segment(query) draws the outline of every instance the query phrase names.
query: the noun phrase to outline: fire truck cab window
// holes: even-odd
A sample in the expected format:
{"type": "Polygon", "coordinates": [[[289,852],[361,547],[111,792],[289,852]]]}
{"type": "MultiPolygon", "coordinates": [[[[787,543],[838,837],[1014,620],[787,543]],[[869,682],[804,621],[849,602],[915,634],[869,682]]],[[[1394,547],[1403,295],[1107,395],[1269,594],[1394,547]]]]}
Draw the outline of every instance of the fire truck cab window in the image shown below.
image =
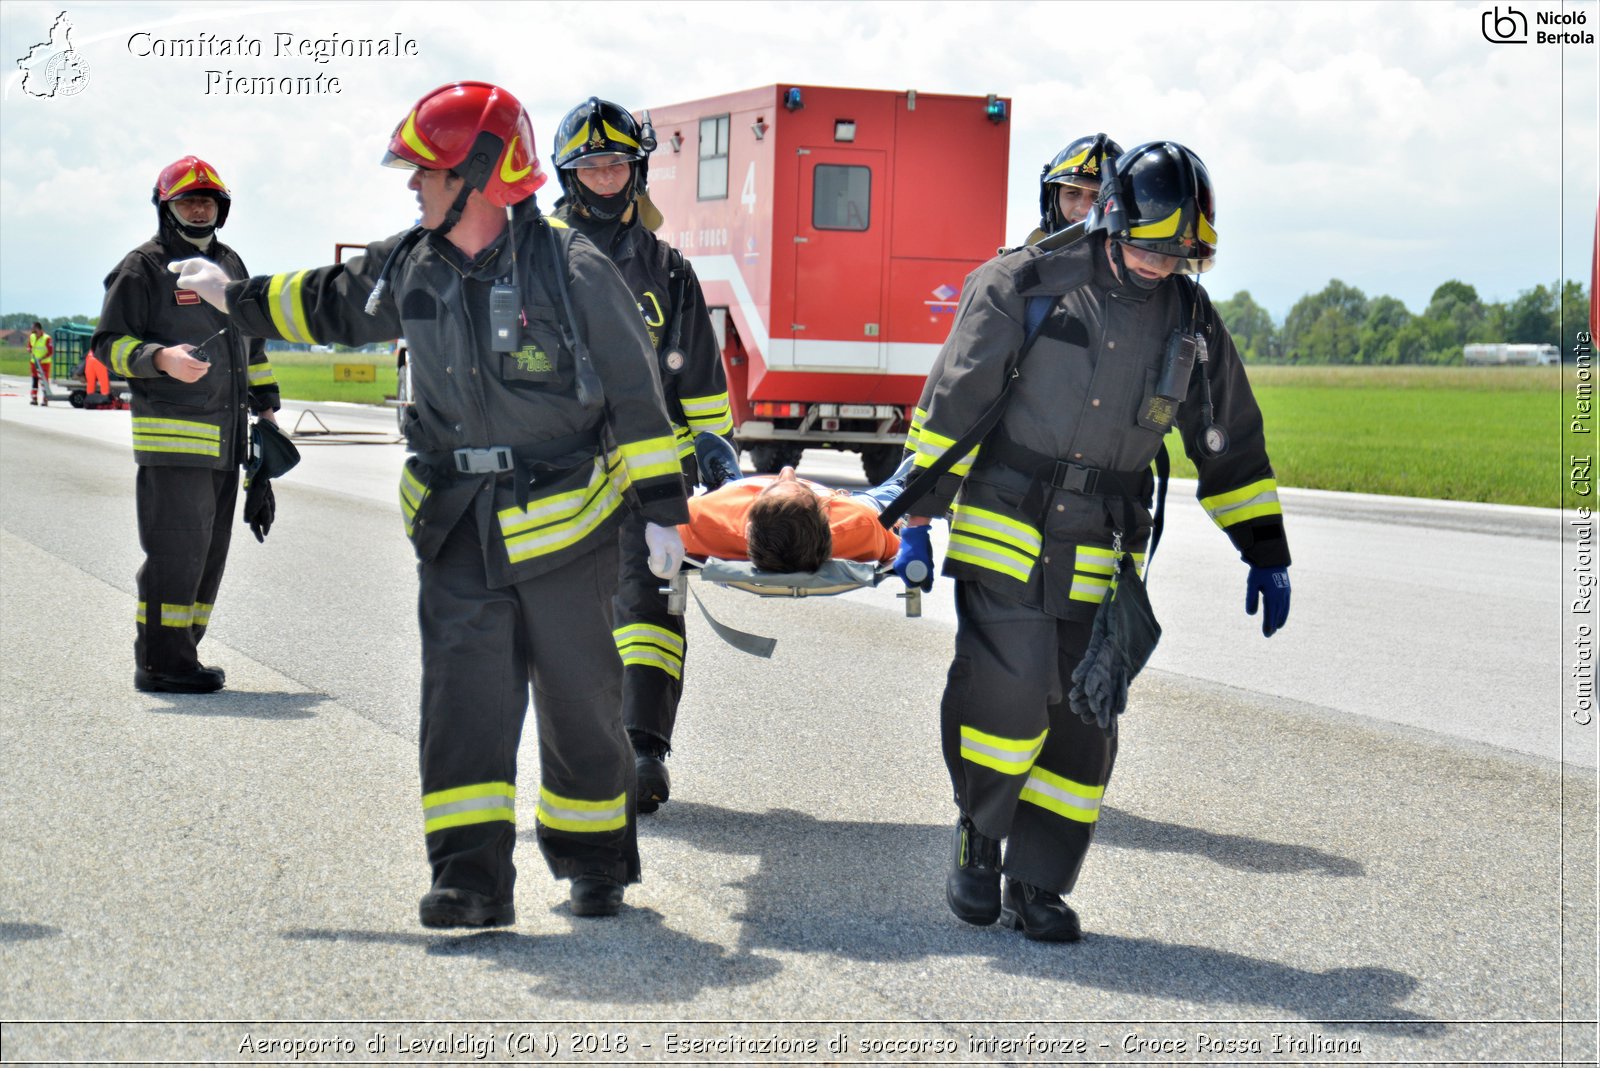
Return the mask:
{"type": "Polygon", "coordinates": [[[729,115],[702,118],[700,122],[699,148],[698,200],[725,199],[728,194],[729,115]]]}
{"type": "Polygon", "coordinates": [[[868,229],[870,222],[870,168],[861,166],[817,164],[814,176],[812,226],[816,229],[863,231],[868,229]]]}

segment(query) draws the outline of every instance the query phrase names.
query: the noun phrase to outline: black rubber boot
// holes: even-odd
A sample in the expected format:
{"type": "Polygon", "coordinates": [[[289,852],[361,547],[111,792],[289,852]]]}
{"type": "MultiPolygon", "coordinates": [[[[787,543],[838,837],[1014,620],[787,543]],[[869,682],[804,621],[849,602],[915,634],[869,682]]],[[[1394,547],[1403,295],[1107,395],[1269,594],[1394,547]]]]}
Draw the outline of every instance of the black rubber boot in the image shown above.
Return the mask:
{"type": "Polygon", "coordinates": [[[1001,915],[1000,867],[1000,841],[983,835],[977,831],[969,819],[964,815],[957,820],[951,866],[946,885],[947,902],[953,913],[964,922],[980,926],[992,925],[1001,915]]]}
{"type": "Polygon", "coordinates": [[[193,670],[181,672],[164,672],[136,667],[134,683],[137,690],[147,692],[190,693],[211,693],[222,689],[225,683],[225,674],[222,669],[201,666],[193,670]]]}
{"type": "Polygon", "coordinates": [[[424,895],[419,904],[419,919],[423,926],[434,928],[507,926],[515,923],[514,903],[508,901],[497,901],[485,895],[469,890],[449,888],[434,888],[424,895]]]}
{"type": "Polygon", "coordinates": [[[634,746],[636,766],[637,790],[637,811],[642,814],[655,812],[670,797],[670,776],[665,763],[667,748],[658,742],[636,742],[634,746]]]}
{"type": "Polygon", "coordinates": [[[614,916],[620,911],[624,894],[624,886],[607,876],[595,875],[585,875],[572,880],[570,899],[572,911],[575,916],[592,917],[614,916]]]}
{"type": "Polygon", "coordinates": [[[1001,920],[1005,927],[1022,931],[1027,939],[1046,942],[1075,942],[1081,940],[1082,934],[1078,916],[1063,900],[1061,896],[1012,879],[1007,878],[1001,920]]]}

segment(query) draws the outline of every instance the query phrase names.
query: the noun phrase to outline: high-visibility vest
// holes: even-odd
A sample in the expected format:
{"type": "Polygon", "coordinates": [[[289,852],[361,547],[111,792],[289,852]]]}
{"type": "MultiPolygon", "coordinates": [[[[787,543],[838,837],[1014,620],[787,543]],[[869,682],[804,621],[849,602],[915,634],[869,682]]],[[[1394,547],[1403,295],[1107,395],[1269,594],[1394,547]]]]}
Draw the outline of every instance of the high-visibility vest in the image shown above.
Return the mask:
{"type": "Polygon", "coordinates": [[[29,333],[28,340],[32,358],[41,363],[50,359],[49,350],[49,340],[47,335],[29,333]]]}

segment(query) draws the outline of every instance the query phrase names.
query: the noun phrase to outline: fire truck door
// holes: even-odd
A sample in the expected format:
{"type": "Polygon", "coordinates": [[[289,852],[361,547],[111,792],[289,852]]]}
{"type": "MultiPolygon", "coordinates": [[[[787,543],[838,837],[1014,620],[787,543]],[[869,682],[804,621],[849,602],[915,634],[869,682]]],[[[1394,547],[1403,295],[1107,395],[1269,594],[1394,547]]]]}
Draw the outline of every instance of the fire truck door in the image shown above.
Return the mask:
{"type": "Polygon", "coordinates": [[[798,213],[795,231],[795,282],[792,332],[795,367],[835,367],[866,371],[887,369],[882,335],[885,235],[887,226],[885,152],[828,147],[799,150],[798,213]]]}

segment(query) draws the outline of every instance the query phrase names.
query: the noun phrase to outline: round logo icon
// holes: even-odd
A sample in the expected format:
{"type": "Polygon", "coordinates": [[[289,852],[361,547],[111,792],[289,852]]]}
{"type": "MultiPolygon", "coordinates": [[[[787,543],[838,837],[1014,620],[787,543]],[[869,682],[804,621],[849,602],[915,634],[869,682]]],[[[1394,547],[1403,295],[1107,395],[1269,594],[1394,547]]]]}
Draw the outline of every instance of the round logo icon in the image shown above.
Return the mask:
{"type": "Polygon", "coordinates": [[[675,350],[671,350],[665,355],[664,360],[667,369],[674,372],[680,371],[684,367],[686,360],[685,356],[682,352],[675,350]]]}
{"type": "Polygon", "coordinates": [[[52,97],[77,95],[87,87],[91,69],[80,53],[75,50],[66,50],[52,55],[46,65],[44,75],[47,95],[52,97]]]}

